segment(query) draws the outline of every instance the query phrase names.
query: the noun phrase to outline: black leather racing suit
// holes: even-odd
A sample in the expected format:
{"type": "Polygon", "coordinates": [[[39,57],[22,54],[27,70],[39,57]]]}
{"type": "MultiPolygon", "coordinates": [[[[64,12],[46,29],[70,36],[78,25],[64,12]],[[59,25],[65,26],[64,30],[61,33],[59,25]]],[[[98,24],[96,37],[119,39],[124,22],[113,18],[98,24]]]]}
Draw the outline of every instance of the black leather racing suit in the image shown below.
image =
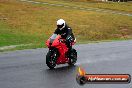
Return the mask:
{"type": "Polygon", "coordinates": [[[72,32],[72,30],[68,25],[64,25],[66,26],[62,29],[61,30],[57,28],[54,33],[55,34],[57,34],[62,35],[60,36],[64,39],[66,39],[66,44],[69,49],[69,52],[72,48],[71,42],[73,42],[75,38],[72,32]]]}

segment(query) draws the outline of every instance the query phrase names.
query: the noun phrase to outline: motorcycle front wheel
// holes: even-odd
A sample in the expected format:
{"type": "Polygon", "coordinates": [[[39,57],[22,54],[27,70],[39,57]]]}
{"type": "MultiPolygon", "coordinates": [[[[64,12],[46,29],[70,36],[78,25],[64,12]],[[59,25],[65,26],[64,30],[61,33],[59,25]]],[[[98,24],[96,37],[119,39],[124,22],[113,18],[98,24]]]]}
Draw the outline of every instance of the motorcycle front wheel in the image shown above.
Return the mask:
{"type": "Polygon", "coordinates": [[[77,53],[75,49],[72,49],[70,53],[69,62],[68,64],[70,65],[74,65],[76,63],[77,59],[77,53]]]}
{"type": "Polygon", "coordinates": [[[51,52],[49,51],[46,56],[46,63],[49,68],[52,69],[56,66],[57,53],[58,52],[51,52]]]}

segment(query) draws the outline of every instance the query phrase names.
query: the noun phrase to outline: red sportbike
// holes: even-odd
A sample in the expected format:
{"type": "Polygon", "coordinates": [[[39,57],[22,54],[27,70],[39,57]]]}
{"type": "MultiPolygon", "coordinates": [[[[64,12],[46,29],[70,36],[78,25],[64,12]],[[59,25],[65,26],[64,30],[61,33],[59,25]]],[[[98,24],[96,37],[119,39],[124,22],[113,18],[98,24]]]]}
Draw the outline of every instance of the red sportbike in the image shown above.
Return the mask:
{"type": "MultiPolygon", "coordinates": [[[[46,62],[47,66],[51,69],[55,67],[56,65],[68,63],[70,65],[74,65],[76,63],[77,59],[77,54],[76,50],[72,48],[72,51],[71,49],[69,53],[66,43],[65,45],[65,39],[62,39],[60,35],[54,34],[46,41],[46,45],[48,46],[49,50],[46,56],[46,62]]],[[[76,39],[75,38],[74,42],[70,43],[73,45],[76,43],[76,39]]]]}

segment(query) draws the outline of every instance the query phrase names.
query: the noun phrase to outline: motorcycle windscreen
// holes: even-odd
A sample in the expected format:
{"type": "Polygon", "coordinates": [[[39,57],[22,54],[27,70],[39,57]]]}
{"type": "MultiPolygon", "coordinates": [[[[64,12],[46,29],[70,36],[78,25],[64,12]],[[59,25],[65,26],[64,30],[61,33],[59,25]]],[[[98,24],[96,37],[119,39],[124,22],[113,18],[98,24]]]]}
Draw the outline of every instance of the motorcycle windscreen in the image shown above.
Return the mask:
{"type": "Polygon", "coordinates": [[[54,43],[52,42],[56,39],[57,35],[58,34],[53,34],[50,38],[50,43],[54,43]]]}

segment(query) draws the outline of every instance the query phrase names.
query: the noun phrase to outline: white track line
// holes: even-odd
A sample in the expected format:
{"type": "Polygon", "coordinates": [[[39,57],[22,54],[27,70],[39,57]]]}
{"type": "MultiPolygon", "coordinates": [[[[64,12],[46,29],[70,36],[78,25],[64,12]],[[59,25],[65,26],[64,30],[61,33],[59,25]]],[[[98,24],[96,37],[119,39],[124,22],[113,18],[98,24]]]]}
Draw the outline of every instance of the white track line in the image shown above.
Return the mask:
{"type": "Polygon", "coordinates": [[[19,1],[31,3],[38,4],[42,4],[52,6],[57,6],[61,7],[70,8],[81,10],[88,11],[93,11],[107,13],[115,14],[119,15],[132,16],[132,14],[131,13],[127,13],[123,12],[110,10],[97,8],[90,8],[92,7],[86,8],[81,7],[71,6],[59,4],[53,4],[45,2],[41,2],[30,0],[19,0],[19,1]]]}
{"type": "Polygon", "coordinates": [[[0,47],[0,51],[3,50],[11,49],[21,46],[31,46],[32,44],[31,42],[30,44],[26,44],[14,45],[6,46],[0,47]]]}

